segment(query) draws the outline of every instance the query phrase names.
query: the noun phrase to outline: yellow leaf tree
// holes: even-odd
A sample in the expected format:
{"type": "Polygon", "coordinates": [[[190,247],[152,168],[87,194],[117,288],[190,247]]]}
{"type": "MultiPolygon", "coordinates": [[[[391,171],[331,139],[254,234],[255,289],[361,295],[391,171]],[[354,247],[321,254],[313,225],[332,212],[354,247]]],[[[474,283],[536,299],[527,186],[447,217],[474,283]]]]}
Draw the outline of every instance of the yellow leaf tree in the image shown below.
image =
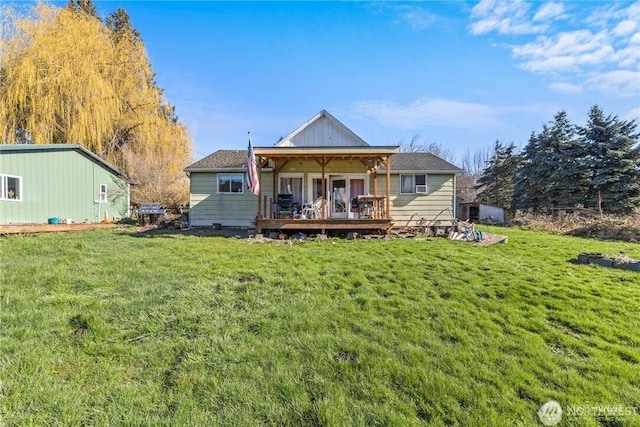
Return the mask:
{"type": "Polygon", "coordinates": [[[125,11],[121,8],[103,21],[97,18],[91,0],[84,0],[76,6],[71,0],[66,8],[59,8],[39,3],[27,14],[6,8],[2,9],[3,26],[0,38],[0,137],[3,143],[79,143],[122,169],[133,179],[132,199],[133,203],[160,202],[169,205],[184,203],[187,198],[188,181],[181,169],[190,163],[191,141],[185,126],[178,121],[173,108],[164,98],[162,90],[158,87],[140,35],[132,26],[125,11]]]}

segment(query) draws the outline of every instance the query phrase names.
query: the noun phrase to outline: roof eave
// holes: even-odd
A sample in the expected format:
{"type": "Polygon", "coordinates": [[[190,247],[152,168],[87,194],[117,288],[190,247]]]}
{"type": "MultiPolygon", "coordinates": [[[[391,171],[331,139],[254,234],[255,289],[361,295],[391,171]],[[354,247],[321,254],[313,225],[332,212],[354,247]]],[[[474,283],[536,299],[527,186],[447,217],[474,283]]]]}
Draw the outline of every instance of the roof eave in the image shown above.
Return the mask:
{"type": "Polygon", "coordinates": [[[309,157],[321,155],[329,156],[362,157],[381,155],[382,156],[397,154],[399,151],[399,146],[320,146],[310,147],[254,147],[255,156],[270,157],[296,156],[303,157],[309,157]]]}
{"type": "MultiPolygon", "coordinates": [[[[185,172],[198,172],[207,173],[228,172],[247,172],[247,167],[240,167],[218,168],[198,168],[188,167],[182,170],[185,172]]],[[[267,168],[265,167],[261,169],[264,173],[272,170],[272,168],[267,168]]]]}

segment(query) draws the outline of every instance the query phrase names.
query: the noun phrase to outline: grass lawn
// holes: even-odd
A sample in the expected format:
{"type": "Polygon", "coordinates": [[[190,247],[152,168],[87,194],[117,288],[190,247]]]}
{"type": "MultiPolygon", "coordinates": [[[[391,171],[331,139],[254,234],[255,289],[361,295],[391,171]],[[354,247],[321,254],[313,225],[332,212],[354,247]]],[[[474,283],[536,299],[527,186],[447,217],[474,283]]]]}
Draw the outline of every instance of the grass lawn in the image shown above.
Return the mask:
{"type": "Polygon", "coordinates": [[[232,238],[171,235],[140,236],[125,230],[105,230],[77,233],[0,237],[0,425],[202,425],[353,426],[388,425],[541,426],[536,411],[548,400],[557,400],[566,411],[559,426],[640,425],[640,273],[569,262],[581,252],[624,253],[640,259],[640,244],[607,242],[512,229],[486,229],[509,236],[509,244],[484,247],[437,238],[432,240],[345,240],[257,243],[232,238]],[[604,406],[614,406],[625,413],[608,413],[604,406]],[[581,409],[582,415],[566,413],[570,407],[581,409]]]}

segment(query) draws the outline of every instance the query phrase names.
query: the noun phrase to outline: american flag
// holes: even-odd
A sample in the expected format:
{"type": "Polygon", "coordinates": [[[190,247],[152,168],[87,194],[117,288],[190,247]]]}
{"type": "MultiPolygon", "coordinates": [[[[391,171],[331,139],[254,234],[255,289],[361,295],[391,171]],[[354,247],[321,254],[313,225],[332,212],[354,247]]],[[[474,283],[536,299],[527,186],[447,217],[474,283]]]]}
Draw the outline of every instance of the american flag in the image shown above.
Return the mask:
{"type": "Polygon", "coordinates": [[[259,183],[256,159],[253,148],[250,131],[249,134],[248,159],[248,169],[247,173],[248,189],[257,195],[260,193],[260,183],[259,183]]]}

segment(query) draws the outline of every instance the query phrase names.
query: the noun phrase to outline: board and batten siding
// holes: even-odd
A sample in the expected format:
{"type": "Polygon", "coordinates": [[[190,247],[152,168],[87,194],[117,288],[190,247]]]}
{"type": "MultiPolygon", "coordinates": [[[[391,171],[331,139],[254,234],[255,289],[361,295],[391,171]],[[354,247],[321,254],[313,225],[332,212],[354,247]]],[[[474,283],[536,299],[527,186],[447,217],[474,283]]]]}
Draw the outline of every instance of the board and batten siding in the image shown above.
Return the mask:
{"type": "MultiPolygon", "coordinates": [[[[390,212],[394,223],[398,225],[405,225],[413,215],[417,214],[413,219],[412,223],[419,220],[418,216],[431,220],[436,219],[444,221],[453,221],[455,217],[454,207],[455,203],[455,174],[427,174],[427,194],[400,194],[400,174],[391,174],[391,180],[390,212]]],[[[378,174],[378,195],[384,195],[386,186],[386,176],[378,174]]],[[[373,195],[373,179],[370,179],[370,191],[373,195]]]]}
{"type": "Polygon", "coordinates": [[[312,147],[315,146],[361,146],[366,145],[363,141],[359,140],[354,134],[344,127],[339,125],[326,117],[321,117],[309,124],[303,131],[292,136],[291,139],[282,141],[276,145],[281,146],[312,147]]]}
{"type": "Polygon", "coordinates": [[[0,153],[0,174],[20,176],[22,189],[21,201],[0,200],[0,223],[7,224],[46,223],[48,218],[55,217],[71,219],[75,222],[99,222],[104,220],[105,211],[111,218],[127,216],[128,210],[128,184],[119,177],[92,160],[81,154],[76,150],[61,150],[8,151],[0,153]],[[99,205],[95,203],[99,198],[100,184],[107,184],[107,202],[99,205]]]}
{"type": "MultiPolygon", "coordinates": [[[[215,223],[220,224],[224,227],[250,227],[254,225],[258,206],[258,197],[246,189],[243,194],[218,194],[218,186],[217,172],[192,172],[190,178],[190,225],[197,227],[210,227],[215,223]]],[[[262,194],[272,194],[271,174],[263,173],[261,184],[262,194]]],[[[245,173],[245,186],[246,184],[246,171],[245,173]]]]}

